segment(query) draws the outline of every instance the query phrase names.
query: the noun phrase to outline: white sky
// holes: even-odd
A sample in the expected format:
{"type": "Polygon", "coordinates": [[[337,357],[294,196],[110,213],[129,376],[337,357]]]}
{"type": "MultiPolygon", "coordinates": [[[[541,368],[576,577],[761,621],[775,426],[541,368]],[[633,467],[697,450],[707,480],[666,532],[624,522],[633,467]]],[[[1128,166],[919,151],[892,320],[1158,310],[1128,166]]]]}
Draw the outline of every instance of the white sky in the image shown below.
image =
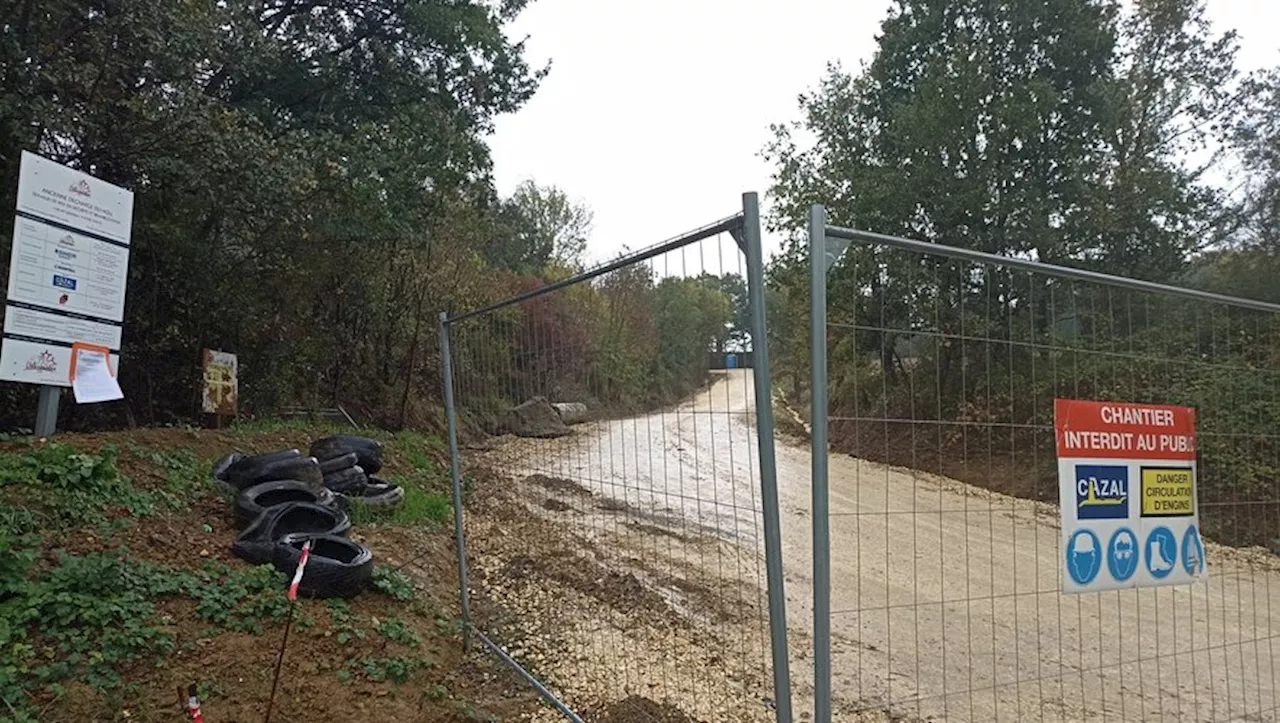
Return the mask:
{"type": "MultiPolygon", "coordinates": [[[[528,36],[529,60],[538,66],[552,60],[552,70],[530,102],[516,114],[499,118],[491,144],[498,190],[507,195],[524,178],[558,186],[594,210],[594,229],[587,254],[590,261],[611,257],[625,245],[633,249],[648,246],[738,211],[743,191],[759,191],[766,204],[771,168],[759,155],[771,136],[768,125],[797,118],[797,95],[815,86],[829,61],[838,60],[851,70],[872,56],[879,25],[891,3],[885,0],[674,0],[535,0],[510,29],[514,37],[528,36]]],[[[1241,35],[1238,65],[1245,71],[1280,64],[1280,4],[1258,0],[1207,0],[1209,12],[1219,30],[1235,28],[1241,35]]],[[[765,236],[766,255],[778,249],[780,238],[765,236]]]]}

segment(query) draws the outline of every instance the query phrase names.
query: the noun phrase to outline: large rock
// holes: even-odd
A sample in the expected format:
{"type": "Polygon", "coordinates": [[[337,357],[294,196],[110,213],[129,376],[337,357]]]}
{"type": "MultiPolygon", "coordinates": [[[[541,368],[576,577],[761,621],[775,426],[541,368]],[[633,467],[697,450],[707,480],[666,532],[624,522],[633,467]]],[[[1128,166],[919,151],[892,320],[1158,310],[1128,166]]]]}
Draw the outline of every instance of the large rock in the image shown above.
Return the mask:
{"type": "Polygon", "coordinates": [[[544,397],[534,397],[510,410],[508,417],[508,430],[516,436],[538,438],[554,438],[568,435],[572,432],[565,424],[557,410],[544,397]]]}

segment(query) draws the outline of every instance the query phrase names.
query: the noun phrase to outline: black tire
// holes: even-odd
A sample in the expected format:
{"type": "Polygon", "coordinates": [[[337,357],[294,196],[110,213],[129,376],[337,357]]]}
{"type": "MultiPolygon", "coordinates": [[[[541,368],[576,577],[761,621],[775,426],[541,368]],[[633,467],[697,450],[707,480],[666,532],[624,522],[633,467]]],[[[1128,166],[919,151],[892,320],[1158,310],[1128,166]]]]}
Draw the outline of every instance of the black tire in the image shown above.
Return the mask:
{"type": "Polygon", "coordinates": [[[369,479],[361,466],[357,465],[323,477],[324,486],[336,493],[354,497],[359,497],[367,485],[369,479]]]}
{"type": "Polygon", "coordinates": [[[403,488],[393,484],[382,482],[375,482],[371,480],[358,499],[365,504],[374,507],[394,507],[403,504],[405,494],[403,488]]]}
{"type": "Polygon", "coordinates": [[[305,540],[312,539],[312,547],[302,579],[299,584],[299,594],[313,598],[354,597],[367,588],[372,581],[373,559],[371,551],[365,546],[335,535],[302,533],[285,535],[273,549],[273,562],[276,568],[290,577],[296,572],[305,540]]]}
{"type": "Polygon", "coordinates": [[[324,438],[314,441],[310,447],[310,454],[319,459],[329,459],[351,453],[355,453],[358,458],[357,463],[369,474],[376,474],[382,468],[382,446],[380,442],[365,437],[355,436],[338,435],[324,438]]]}
{"type": "Polygon", "coordinates": [[[233,504],[234,515],[238,524],[247,525],[257,518],[264,509],[288,502],[308,502],[332,507],[335,503],[335,498],[332,492],[324,488],[317,489],[307,483],[295,480],[278,480],[257,484],[242,491],[236,495],[233,504]]]}
{"type": "Polygon", "coordinates": [[[273,550],[277,542],[287,534],[296,533],[325,534],[345,536],[351,527],[350,519],[342,510],[320,504],[304,502],[288,502],[264,509],[250,525],[243,530],[232,545],[233,554],[252,564],[264,564],[272,560],[273,550]]]}
{"type": "Polygon", "coordinates": [[[271,464],[284,459],[296,458],[301,456],[300,450],[294,448],[256,455],[245,455],[241,454],[231,455],[239,457],[226,469],[226,479],[230,479],[232,475],[252,474],[255,469],[271,464]]]}
{"type": "Polygon", "coordinates": [[[320,465],[320,469],[323,475],[327,476],[333,473],[358,465],[358,455],[354,453],[350,453],[325,460],[318,457],[316,458],[321,460],[320,465]]]}
{"type": "Polygon", "coordinates": [[[228,455],[216,461],[211,470],[211,474],[215,480],[225,481],[229,469],[236,464],[245,458],[245,455],[237,452],[228,455]]]}
{"type": "Polygon", "coordinates": [[[318,487],[322,486],[323,480],[318,461],[313,457],[298,457],[279,459],[263,465],[256,465],[245,471],[230,471],[228,482],[238,490],[243,490],[251,486],[265,482],[279,480],[298,480],[318,487]]]}

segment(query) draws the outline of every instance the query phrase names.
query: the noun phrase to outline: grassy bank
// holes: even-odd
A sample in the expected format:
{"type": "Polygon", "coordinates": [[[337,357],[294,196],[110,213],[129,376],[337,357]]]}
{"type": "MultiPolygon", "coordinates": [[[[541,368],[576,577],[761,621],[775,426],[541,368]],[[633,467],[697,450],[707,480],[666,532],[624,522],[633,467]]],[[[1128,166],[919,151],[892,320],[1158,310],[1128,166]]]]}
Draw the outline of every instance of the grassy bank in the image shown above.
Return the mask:
{"type": "MultiPolygon", "coordinates": [[[[262,423],[220,431],[156,429],[120,433],[61,437],[54,442],[8,440],[0,448],[0,721],[179,720],[178,688],[197,685],[208,722],[259,719],[265,709],[289,605],[284,596],[284,576],[269,566],[253,567],[230,555],[230,544],[237,532],[226,501],[207,475],[212,460],[231,451],[256,452],[299,446],[331,430],[307,425],[262,423]]],[[[275,708],[277,720],[510,720],[537,706],[521,687],[484,659],[463,654],[455,610],[456,586],[447,523],[451,516],[443,454],[439,440],[409,432],[394,436],[370,432],[384,441],[388,456],[384,477],[406,488],[405,504],[392,512],[355,508],[352,537],[371,547],[376,560],[375,588],[351,601],[299,601],[275,708]]]]}

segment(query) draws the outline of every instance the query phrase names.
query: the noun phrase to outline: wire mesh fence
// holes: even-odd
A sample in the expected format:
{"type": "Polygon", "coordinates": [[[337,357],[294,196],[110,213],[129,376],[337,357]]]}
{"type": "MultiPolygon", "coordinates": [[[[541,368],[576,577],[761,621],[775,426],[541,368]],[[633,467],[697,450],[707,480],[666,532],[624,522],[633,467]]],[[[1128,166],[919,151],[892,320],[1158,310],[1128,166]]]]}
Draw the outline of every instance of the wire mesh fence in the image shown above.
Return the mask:
{"type": "Polygon", "coordinates": [[[467,615],[478,639],[521,670],[569,719],[766,721],[789,720],[789,700],[774,688],[787,674],[772,664],[766,549],[767,490],[763,490],[754,375],[768,369],[729,369],[716,359],[740,359],[750,336],[749,259],[738,244],[751,238],[750,218],[740,215],[552,286],[535,288],[492,307],[454,317],[445,322],[460,487],[464,501],[459,538],[469,582],[467,615]]]}
{"type": "Polygon", "coordinates": [[[1080,274],[1057,268],[827,227],[820,217],[810,230],[815,255],[814,370],[815,515],[826,513],[815,527],[815,609],[817,721],[852,720],[867,711],[946,720],[1276,720],[1278,706],[1276,640],[1280,625],[1280,559],[1266,547],[1280,535],[1280,313],[1269,305],[1080,274]],[[1194,407],[1199,428],[1198,497],[1209,572],[1207,584],[1064,595],[1054,425],[1054,399],[1142,402],[1194,407]],[[822,258],[829,238],[854,242],[827,270],[822,258]]]}

